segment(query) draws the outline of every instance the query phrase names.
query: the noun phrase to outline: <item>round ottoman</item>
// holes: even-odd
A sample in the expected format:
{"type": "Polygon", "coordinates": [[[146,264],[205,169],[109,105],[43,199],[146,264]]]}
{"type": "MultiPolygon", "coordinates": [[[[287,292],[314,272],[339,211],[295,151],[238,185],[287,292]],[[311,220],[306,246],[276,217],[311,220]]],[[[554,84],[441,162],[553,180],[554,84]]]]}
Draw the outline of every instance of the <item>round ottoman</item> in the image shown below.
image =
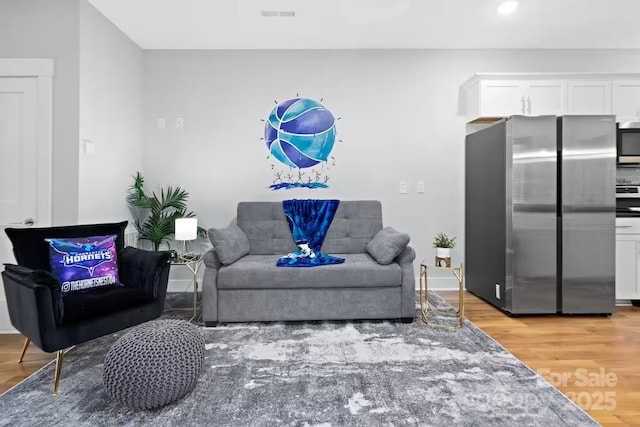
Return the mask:
{"type": "Polygon", "coordinates": [[[178,400],[194,388],[203,366],[204,354],[204,341],[197,327],[183,320],[165,319],[148,322],[137,327],[118,339],[105,355],[103,379],[106,390],[112,398],[135,410],[157,408],[178,400]]]}

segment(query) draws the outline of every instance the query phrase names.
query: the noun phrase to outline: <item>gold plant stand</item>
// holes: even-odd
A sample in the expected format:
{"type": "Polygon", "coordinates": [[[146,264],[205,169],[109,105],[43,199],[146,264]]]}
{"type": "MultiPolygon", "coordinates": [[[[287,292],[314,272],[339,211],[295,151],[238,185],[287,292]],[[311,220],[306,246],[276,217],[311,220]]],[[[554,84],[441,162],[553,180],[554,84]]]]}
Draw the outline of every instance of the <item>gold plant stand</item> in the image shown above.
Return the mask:
{"type": "Polygon", "coordinates": [[[422,263],[420,266],[420,304],[423,322],[428,325],[436,327],[451,329],[458,329],[463,327],[464,313],[464,294],[463,271],[462,263],[459,267],[448,267],[432,266],[422,263]],[[434,269],[451,271],[456,277],[459,283],[459,292],[458,309],[454,312],[448,312],[435,310],[433,306],[429,303],[428,296],[429,292],[428,279],[428,270],[434,269]],[[431,315],[452,316],[456,318],[456,322],[453,326],[428,320],[431,315]]]}

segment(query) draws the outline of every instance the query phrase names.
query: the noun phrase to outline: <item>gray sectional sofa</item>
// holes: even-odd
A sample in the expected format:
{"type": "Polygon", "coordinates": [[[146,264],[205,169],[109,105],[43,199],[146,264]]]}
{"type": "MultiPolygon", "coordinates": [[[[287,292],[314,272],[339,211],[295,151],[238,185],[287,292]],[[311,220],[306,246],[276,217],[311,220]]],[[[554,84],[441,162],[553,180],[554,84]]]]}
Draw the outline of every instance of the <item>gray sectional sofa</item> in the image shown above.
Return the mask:
{"type": "Polygon", "coordinates": [[[210,229],[209,234],[214,247],[204,255],[205,268],[203,286],[203,320],[207,326],[213,326],[220,322],[327,320],[350,319],[400,319],[405,322],[412,322],[415,312],[415,281],[413,263],[415,252],[407,243],[409,238],[404,241],[392,238],[404,235],[389,228],[383,229],[381,202],[377,201],[341,201],[322,247],[322,252],[344,258],[345,263],[308,268],[276,267],[278,258],[297,249],[290,232],[281,202],[240,202],[237,208],[237,224],[223,229],[210,229]]]}

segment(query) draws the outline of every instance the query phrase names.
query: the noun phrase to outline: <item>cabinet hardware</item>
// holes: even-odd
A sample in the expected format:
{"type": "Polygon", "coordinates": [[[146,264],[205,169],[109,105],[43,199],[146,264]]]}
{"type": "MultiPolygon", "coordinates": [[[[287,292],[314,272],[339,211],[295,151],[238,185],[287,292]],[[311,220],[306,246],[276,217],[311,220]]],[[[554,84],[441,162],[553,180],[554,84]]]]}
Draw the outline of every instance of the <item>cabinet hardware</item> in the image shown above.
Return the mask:
{"type": "Polygon", "coordinates": [[[529,95],[527,98],[527,112],[530,116],[531,114],[531,101],[529,95]]]}

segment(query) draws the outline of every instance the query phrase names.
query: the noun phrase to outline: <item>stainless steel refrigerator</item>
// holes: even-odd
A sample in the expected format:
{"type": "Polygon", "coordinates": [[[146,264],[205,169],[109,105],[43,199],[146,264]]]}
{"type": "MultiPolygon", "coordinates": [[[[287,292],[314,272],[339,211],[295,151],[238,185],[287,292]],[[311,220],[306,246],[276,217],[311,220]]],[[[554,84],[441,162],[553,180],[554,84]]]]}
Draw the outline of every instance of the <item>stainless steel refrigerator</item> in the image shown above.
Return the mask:
{"type": "Polygon", "coordinates": [[[512,116],[466,137],[465,217],[465,281],[467,290],[511,314],[536,314],[555,313],[578,314],[609,314],[615,312],[615,179],[616,137],[615,116],[512,116]]]}

